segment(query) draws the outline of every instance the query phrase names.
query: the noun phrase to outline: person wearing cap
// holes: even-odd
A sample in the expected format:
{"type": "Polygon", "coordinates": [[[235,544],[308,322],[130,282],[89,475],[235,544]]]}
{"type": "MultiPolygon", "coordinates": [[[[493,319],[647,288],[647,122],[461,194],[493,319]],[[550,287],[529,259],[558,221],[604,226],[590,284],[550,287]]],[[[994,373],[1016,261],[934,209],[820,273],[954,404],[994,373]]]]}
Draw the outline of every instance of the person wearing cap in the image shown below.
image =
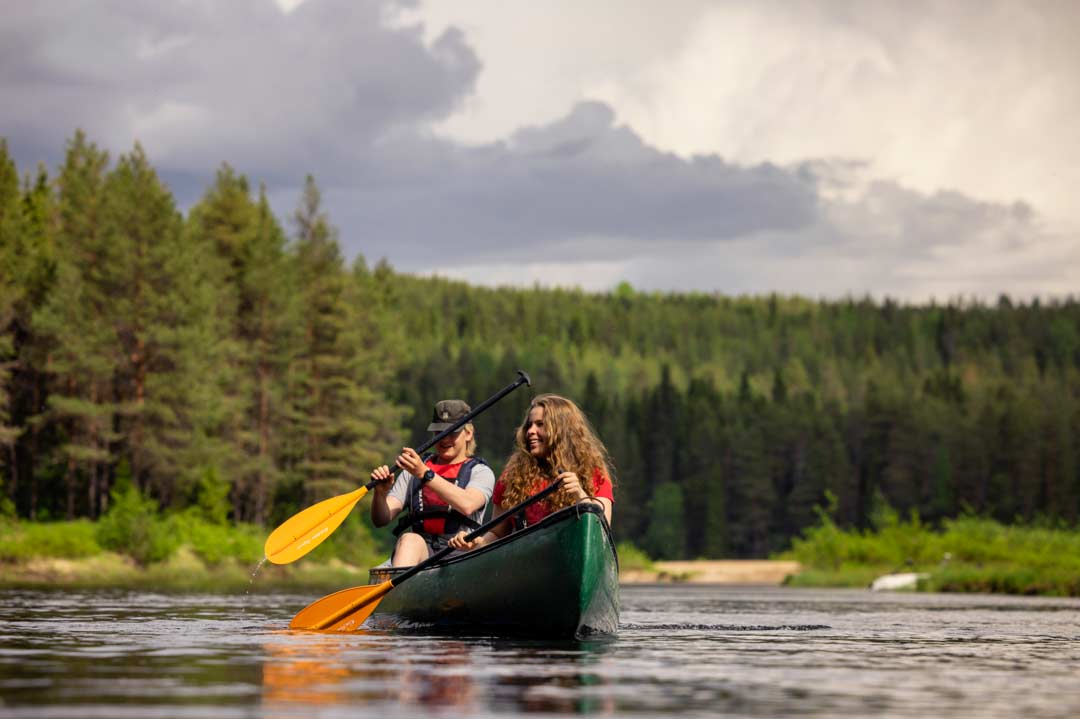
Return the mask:
{"type": "MultiPolygon", "coordinates": [[[[395,533],[398,538],[391,561],[392,566],[412,566],[447,546],[448,540],[460,530],[478,527],[494,488],[494,473],[483,459],[475,456],[475,428],[469,423],[437,442],[432,453],[422,458],[413,448],[405,447],[394,464],[402,470],[395,480],[388,466],[382,465],[371,472],[371,479],[378,481],[373,490],[370,519],[377,528],[387,525],[407,508],[409,513],[400,520],[395,533]]],[[[470,406],[458,398],[436,402],[428,431],[437,433],[449,428],[471,411],[470,406]]]]}
{"type": "Polygon", "coordinates": [[[461,550],[469,550],[488,544],[513,531],[538,522],[553,512],[578,503],[594,504],[600,507],[607,522],[611,523],[614,497],[612,464],[606,449],[595,433],[582,410],[572,400],[553,394],[542,394],[532,400],[529,410],[515,436],[516,447],[494,489],[492,502],[495,516],[503,513],[556,481],[561,483],[560,489],[547,499],[530,505],[522,513],[506,520],[484,535],[469,542],[465,541],[466,531],[459,531],[449,542],[449,546],[461,550]]]}

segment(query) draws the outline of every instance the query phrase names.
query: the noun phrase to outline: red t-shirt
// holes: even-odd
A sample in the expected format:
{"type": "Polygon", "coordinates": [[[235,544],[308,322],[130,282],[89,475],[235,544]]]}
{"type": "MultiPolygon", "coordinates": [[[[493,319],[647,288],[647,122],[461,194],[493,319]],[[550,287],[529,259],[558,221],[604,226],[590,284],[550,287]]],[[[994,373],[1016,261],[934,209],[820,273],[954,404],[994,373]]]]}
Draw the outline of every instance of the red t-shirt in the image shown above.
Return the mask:
{"type": "MultiPolygon", "coordinates": [[[[596,468],[593,473],[592,480],[596,497],[614,501],[612,483],[600,469],[596,468]]],[[[526,519],[529,524],[535,524],[555,511],[545,499],[530,505],[525,510],[526,519]]],[[[500,478],[495,484],[492,497],[492,503],[497,507],[501,507],[503,503],[503,496],[505,492],[505,482],[500,478]]],[[[549,483],[543,482],[537,484],[529,494],[531,497],[544,489],[549,483]]]]}

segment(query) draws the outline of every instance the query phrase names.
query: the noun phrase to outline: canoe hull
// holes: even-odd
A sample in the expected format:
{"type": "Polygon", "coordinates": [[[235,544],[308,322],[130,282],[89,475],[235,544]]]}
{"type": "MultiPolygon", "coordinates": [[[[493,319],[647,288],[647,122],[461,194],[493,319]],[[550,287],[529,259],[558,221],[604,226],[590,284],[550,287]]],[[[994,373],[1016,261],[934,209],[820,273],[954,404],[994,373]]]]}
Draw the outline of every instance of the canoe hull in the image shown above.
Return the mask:
{"type": "MultiPolygon", "coordinates": [[[[567,638],[617,633],[619,609],[617,557],[608,527],[599,508],[583,504],[557,512],[540,523],[473,552],[456,555],[416,575],[387,594],[367,623],[374,628],[433,628],[496,634],[532,635],[567,638]]],[[[371,584],[388,580],[401,570],[377,569],[371,570],[371,584]]]]}

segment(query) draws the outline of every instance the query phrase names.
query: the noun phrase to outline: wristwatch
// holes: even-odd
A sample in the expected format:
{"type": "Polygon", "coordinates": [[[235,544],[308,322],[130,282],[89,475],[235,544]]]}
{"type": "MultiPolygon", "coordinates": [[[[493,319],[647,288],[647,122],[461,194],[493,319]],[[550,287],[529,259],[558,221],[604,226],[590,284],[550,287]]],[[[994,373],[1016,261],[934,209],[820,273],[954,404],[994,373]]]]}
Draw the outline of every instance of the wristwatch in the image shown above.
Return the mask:
{"type": "Polygon", "coordinates": [[[430,481],[436,476],[433,470],[429,468],[422,476],[421,480],[424,484],[430,481]]]}

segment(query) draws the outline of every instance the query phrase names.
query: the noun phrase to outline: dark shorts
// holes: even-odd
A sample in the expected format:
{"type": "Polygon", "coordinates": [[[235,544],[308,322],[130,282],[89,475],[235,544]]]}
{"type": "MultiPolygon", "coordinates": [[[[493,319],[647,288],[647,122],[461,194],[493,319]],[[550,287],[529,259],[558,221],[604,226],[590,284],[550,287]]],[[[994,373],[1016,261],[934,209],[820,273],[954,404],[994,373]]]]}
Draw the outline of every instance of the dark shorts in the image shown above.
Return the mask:
{"type": "Polygon", "coordinates": [[[451,537],[443,535],[431,535],[421,534],[428,546],[429,552],[429,556],[438,552],[446,548],[451,537]]]}

